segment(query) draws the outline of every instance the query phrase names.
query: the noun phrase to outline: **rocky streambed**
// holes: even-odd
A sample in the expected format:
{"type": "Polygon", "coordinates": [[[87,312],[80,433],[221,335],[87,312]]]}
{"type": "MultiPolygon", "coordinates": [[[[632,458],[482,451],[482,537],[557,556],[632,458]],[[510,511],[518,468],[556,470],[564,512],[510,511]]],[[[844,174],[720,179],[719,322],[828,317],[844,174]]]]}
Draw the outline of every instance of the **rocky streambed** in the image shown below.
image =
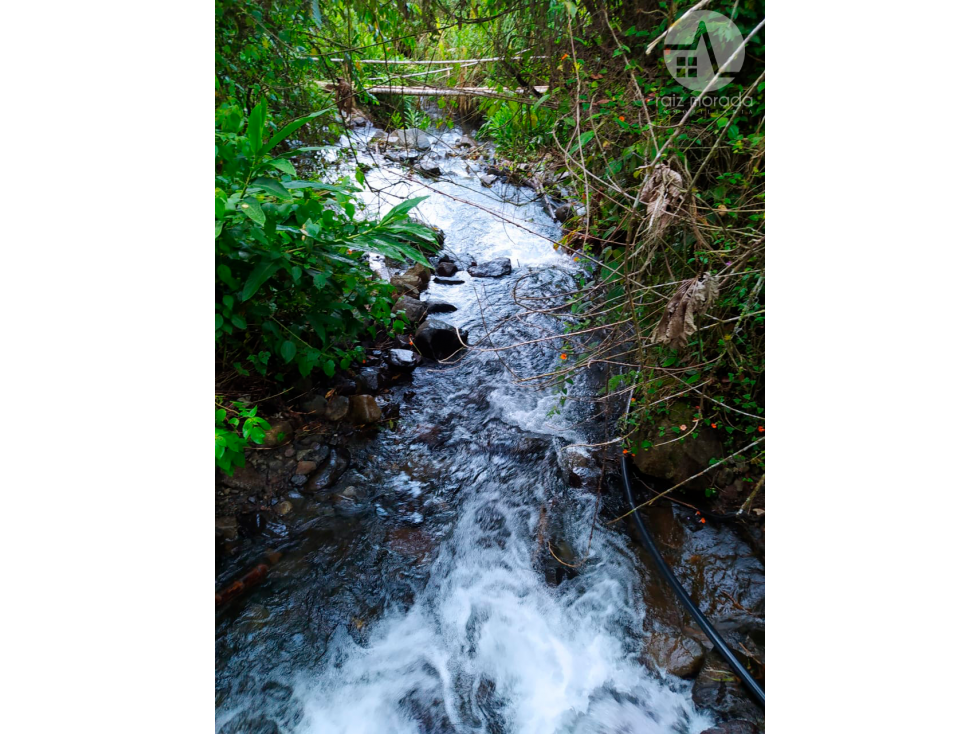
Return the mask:
{"type": "MultiPolygon", "coordinates": [[[[595,443],[603,428],[588,407],[603,375],[586,372],[571,388],[572,402],[558,412],[559,395],[520,384],[518,376],[545,372],[556,363],[557,346],[530,342],[561,327],[550,314],[522,312],[512,298],[515,287],[557,300],[584,274],[579,264],[550,244],[562,234],[553,206],[522,178],[473,153],[474,141],[456,130],[394,139],[367,123],[327,154],[325,163],[349,171],[360,166],[373,190],[367,205],[379,213],[410,196],[430,195],[418,208],[419,218],[444,232],[443,251],[425,268],[375,260],[374,269],[400,287],[412,330],[399,342],[377,345],[356,374],[297,385],[282,399],[267,446],[251,452],[247,466],[217,486],[216,729],[221,732],[752,732],[764,719],[630,539],[631,525],[593,523],[597,501],[604,520],[625,511],[612,460],[577,445],[595,443]]],[[[728,522],[702,522],[694,509],[666,504],[643,515],[687,588],[759,675],[764,675],[764,593],[763,540],[728,522]]]]}

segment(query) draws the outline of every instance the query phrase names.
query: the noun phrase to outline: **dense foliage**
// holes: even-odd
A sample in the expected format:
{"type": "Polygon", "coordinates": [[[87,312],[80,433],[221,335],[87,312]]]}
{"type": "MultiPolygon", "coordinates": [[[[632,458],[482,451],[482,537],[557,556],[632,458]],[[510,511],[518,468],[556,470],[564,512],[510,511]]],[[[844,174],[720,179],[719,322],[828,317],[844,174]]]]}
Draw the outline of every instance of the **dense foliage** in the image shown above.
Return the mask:
{"type": "MultiPolygon", "coordinates": [[[[355,218],[356,182],[304,183],[269,144],[288,118],[329,108],[327,129],[335,125],[334,104],[312,81],[350,82],[362,108],[376,103],[372,85],[398,83],[480,86],[498,92],[487,99],[445,98],[438,105],[453,107],[479,125],[479,136],[496,141],[498,154],[514,160],[549,160],[570,199],[583,203],[582,213],[570,220],[563,244],[595,267],[595,280],[583,280],[567,306],[577,317],[566,333],[556,371],[542,378],[541,385],[565,385],[586,364],[610,365],[609,395],[634,394],[635,404],[625,432],[630,452],[706,430],[718,431],[730,453],[743,451],[745,478],[763,475],[764,389],[764,3],[759,0],[717,0],[706,7],[733,19],[746,41],[744,66],[724,90],[702,96],[682,86],[668,71],[661,42],[665,30],[694,3],[587,0],[431,0],[401,4],[364,0],[340,4],[283,0],[232,2],[218,2],[218,96],[219,222],[218,331],[227,363],[257,374],[278,375],[288,368],[334,370],[357,359],[357,339],[378,329],[398,329],[384,287],[369,280],[354,253],[388,247],[404,257],[416,256],[424,239],[404,220],[364,223],[355,218]],[[710,282],[710,298],[683,339],[664,339],[662,333],[685,292],[710,282]],[[260,134],[242,130],[244,109],[254,117],[266,98],[270,112],[260,134]],[[365,59],[445,61],[431,66],[362,64],[365,59]],[[692,408],[692,424],[669,425],[676,405],[692,408]],[[492,63],[459,63],[453,60],[490,58],[492,63]],[[606,326],[606,337],[595,340],[595,326],[606,326]],[[329,314],[357,315],[332,321],[329,314]]],[[[415,100],[395,102],[392,124],[425,127],[430,123],[415,100]]]]}

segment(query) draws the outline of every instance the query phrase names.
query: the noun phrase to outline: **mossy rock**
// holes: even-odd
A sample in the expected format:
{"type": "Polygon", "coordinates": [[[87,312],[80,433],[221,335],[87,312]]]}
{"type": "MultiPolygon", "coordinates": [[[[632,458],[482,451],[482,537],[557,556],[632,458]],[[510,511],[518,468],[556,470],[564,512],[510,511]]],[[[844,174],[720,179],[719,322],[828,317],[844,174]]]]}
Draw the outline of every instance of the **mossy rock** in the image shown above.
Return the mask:
{"type": "MultiPolygon", "coordinates": [[[[693,417],[699,414],[696,407],[685,403],[675,403],[665,415],[660,416],[656,424],[643,430],[641,434],[640,447],[643,441],[649,441],[650,447],[636,449],[634,460],[636,468],[642,473],[670,483],[676,484],[708,468],[711,458],[720,460],[725,456],[721,437],[701,420],[698,424],[693,417]],[[672,428],[686,426],[678,435],[672,428]],[[693,431],[689,430],[697,423],[697,428],[693,431]]],[[[698,490],[713,486],[714,479],[710,473],[683,486],[698,490]]]]}

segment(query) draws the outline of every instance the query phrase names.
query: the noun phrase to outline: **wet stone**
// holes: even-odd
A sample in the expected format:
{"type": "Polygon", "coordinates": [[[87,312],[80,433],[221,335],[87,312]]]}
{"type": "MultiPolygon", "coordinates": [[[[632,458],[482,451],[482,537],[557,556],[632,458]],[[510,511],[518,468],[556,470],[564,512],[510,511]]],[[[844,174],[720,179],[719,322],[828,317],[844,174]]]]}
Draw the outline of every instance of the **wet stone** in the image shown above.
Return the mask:
{"type": "MultiPolygon", "coordinates": [[[[404,311],[407,318],[411,323],[417,323],[424,320],[426,312],[426,304],[418,299],[408,296],[402,296],[395,304],[393,308],[393,312],[404,311]]],[[[438,277],[435,281],[438,282],[438,277]]]]}
{"type": "Polygon", "coordinates": [[[445,322],[429,318],[416,331],[414,340],[416,345],[423,355],[437,359],[446,359],[465,347],[468,337],[468,331],[460,329],[457,333],[456,328],[445,322]]]}
{"type": "Polygon", "coordinates": [[[316,469],[316,463],[312,461],[299,461],[296,468],[296,474],[303,475],[308,475],[316,469]]]}
{"type": "Polygon", "coordinates": [[[732,720],[723,723],[717,726],[703,731],[702,734],[759,734],[759,729],[754,723],[744,720],[732,720]]]}
{"type": "Polygon", "coordinates": [[[507,275],[512,272],[512,266],[509,258],[499,258],[468,268],[468,273],[474,277],[480,277],[495,278],[507,275]]]}
{"type": "Polygon", "coordinates": [[[440,261],[436,268],[436,274],[440,276],[447,277],[453,276],[459,269],[455,263],[450,261],[440,261]]]}
{"type": "Polygon", "coordinates": [[[340,421],[348,416],[350,402],[347,396],[337,395],[332,397],[328,403],[325,413],[325,417],[329,420],[334,421],[340,421]]]}
{"type": "Polygon", "coordinates": [[[456,279],[439,277],[435,277],[434,280],[436,283],[444,285],[460,285],[465,283],[465,281],[461,279],[456,279]]]}
{"type": "Polygon", "coordinates": [[[428,313],[447,313],[454,312],[458,310],[456,306],[444,301],[434,300],[430,300],[426,302],[428,313]]]}
{"type": "Polygon", "coordinates": [[[423,359],[417,352],[404,349],[392,349],[387,352],[386,359],[387,363],[394,369],[401,371],[409,371],[414,369],[422,363],[423,359]]]}
{"type": "Polygon", "coordinates": [[[289,442],[293,435],[293,427],[289,422],[285,421],[272,422],[269,430],[265,432],[264,445],[269,446],[280,446],[289,442]]]}
{"type": "Polygon", "coordinates": [[[647,647],[648,660],[671,675],[683,678],[691,678],[698,673],[703,663],[705,654],[703,648],[696,640],[686,637],[676,637],[660,632],[653,632],[647,647]]]}
{"type": "Polygon", "coordinates": [[[355,395],[350,398],[350,421],[356,425],[371,424],[381,420],[382,416],[381,411],[374,398],[368,395],[355,395]]]}
{"type": "Polygon", "coordinates": [[[309,481],[303,488],[304,493],[309,494],[333,487],[339,480],[350,464],[350,453],[345,447],[336,447],[331,453],[328,461],[323,464],[309,477],[309,481]]]}

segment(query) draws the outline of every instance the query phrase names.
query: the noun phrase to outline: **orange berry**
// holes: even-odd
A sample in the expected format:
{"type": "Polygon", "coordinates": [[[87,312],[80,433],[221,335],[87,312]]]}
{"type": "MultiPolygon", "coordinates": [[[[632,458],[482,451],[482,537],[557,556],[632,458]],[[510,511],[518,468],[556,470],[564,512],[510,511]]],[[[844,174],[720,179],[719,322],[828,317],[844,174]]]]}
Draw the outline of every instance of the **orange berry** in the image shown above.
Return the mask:
{"type": "Polygon", "coordinates": [[[627,454],[626,455],[629,453],[628,449],[623,449],[623,454],[627,454]]]}
{"type": "Polygon", "coordinates": [[[567,359],[567,354],[563,353],[560,355],[560,359],[565,360],[567,359]]]}
{"type": "Polygon", "coordinates": [[[717,426],[717,424],[716,423],[712,423],[710,424],[712,428],[716,428],[717,426]]]}
{"type": "Polygon", "coordinates": [[[758,431],[760,432],[764,432],[764,427],[758,427],[758,431]]]}
{"type": "Polygon", "coordinates": [[[705,518],[701,518],[700,522],[705,524],[706,523],[706,519],[705,518]]]}
{"type": "Polygon", "coordinates": [[[624,122],[625,120],[624,116],[619,116],[619,120],[624,122]]]}

